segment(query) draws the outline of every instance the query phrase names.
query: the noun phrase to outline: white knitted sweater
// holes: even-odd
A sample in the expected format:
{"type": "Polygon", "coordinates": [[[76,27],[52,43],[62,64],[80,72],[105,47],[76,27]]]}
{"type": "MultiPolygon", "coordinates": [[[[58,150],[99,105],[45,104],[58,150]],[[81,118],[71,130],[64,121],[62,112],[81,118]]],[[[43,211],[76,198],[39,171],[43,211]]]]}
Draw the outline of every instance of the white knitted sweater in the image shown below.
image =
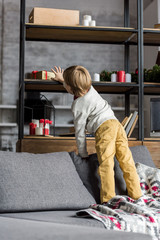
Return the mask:
{"type": "Polygon", "coordinates": [[[72,111],[74,119],[75,133],[78,150],[80,156],[83,157],[87,157],[88,155],[86,147],[86,140],[85,136],[86,130],[90,133],[94,134],[100,125],[107,120],[112,119],[116,119],[115,115],[107,101],[102,98],[95,89],[91,86],[90,90],[83,96],[78,98],[77,99],[73,101],[72,107],[72,111]]]}

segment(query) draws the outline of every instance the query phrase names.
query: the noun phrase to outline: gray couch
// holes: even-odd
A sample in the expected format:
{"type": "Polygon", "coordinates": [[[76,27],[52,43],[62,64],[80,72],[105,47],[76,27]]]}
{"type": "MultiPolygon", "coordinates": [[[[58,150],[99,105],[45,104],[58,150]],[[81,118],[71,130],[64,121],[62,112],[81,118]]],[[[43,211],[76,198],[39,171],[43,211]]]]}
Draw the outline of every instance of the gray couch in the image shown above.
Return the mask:
{"type": "MultiPolygon", "coordinates": [[[[35,240],[42,239],[47,240],[54,239],[58,240],[67,239],[93,239],[106,239],[110,240],[115,239],[145,240],[152,239],[151,236],[143,234],[106,230],[101,222],[91,218],[81,218],[76,216],[76,210],[87,208],[94,203],[99,203],[99,196],[100,180],[97,173],[98,163],[96,154],[91,154],[88,161],[83,160],[73,152],[69,153],[65,152],[60,152],[43,154],[17,153],[6,152],[0,151],[0,240],[6,240],[32,239],[35,240]]],[[[140,162],[152,167],[156,167],[155,166],[146,147],[141,146],[131,148],[135,162],[140,162]]],[[[118,163],[115,158],[115,168],[116,190],[116,194],[126,194],[126,186],[120,169],[118,163]]]]}

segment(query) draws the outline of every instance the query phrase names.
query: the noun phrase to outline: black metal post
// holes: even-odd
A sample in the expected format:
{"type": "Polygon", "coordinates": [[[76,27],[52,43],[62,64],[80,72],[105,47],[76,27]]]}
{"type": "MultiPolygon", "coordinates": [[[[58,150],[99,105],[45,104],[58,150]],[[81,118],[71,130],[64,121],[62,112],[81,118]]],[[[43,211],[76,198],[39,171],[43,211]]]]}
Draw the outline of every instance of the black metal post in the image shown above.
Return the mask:
{"type": "Polygon", "coordinates": [[[20,0],[20,39],[19,56],[19,115],[18,117],[19,131],[18,135],[19,139],[23,139],[24,133],[24,71],[25,53],[25,0],[20,0]]]}
{"type": "Polygon", "coordinates": [[[129,116],[130,114],[130,93],[128,92],[126,93],[125,94],[125,116],[129,116]]]}
{"type": "Polygon", "coordinates": [[[129,0],[124,0],[124,25],[125,27],[129,27],[130,25],[129,9],[129,0]]]}
{"type": "Polygon", "coordinates": [[[143,74],[144,64],[143,57],[144,59],[143,50],[143,0],[137,0],[137,19],[138,27],[137,25],[138,31],[138,81],[139,85],[138,98],[139,116],[139,140],[143,141],[144,139],[144,95],[143,97],[144,89],[144,78],[143,74]]]}
{"type": "MultiPolygon", "coordinates": [[[[129,9],[129,0],[124,0],[124,27],[128,27],[130,26],[130,22],[129,9]]],[[[124,58],[125,64],[125,71],[128,72],[129,72],[130,68],[129,63],[129,49],[130,51],[129,46],[129,44],[127,43],[125,43],[125,60],[124,58]]]]}
{"type": "MultiPolygon", "coordinates": [[[[128,73],[130,72],[130,60],[129,62],[130,54],[130,48],[128,43],[125,43],[125,47],[124,52],[125,50],[124,58],[125,72],[128,73]]],[[[129,0],[124,0],[124,27],[129,27],[130,25],[129,7],[129,0]]],[[[129,116],[130,112],[130,95],[129,93],[125,93],[125,116],[129,116]]]]}

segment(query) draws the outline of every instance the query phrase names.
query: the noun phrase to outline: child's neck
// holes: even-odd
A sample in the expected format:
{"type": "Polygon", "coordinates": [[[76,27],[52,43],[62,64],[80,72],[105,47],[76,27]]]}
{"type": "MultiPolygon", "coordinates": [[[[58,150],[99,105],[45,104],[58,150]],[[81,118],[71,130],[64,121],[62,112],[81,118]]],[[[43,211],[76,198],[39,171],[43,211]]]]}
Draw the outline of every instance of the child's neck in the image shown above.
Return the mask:
{"type": "Polygon", "coordinates": [[[89,90],[90,89],[86,90],[87,91],[83,92],[81,96],[84,96],[89,90]]]}
{"type": "Polygon", "coordinates": [[[88,94],[86,93],[90,90],[89,89],[85,91],[79,96],[75,96],[74,94],[74,100],[80,97],[82,97],[86,94],[88,94]]]}

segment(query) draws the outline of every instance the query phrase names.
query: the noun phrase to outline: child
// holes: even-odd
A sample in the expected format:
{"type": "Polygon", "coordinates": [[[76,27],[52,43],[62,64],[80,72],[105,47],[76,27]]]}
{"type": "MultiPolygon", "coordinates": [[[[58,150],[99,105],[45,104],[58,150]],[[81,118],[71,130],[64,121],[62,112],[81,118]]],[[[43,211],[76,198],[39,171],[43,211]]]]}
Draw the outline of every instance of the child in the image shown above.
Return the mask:
{"type": "Polygon", "coordinates": [[[74,119],[75,133],[79,155],[83,158],[88,157],[86,146],[85,130],[86,130],[90,133],[94,133],[95,136],[96,148],[99,164],[99,169],[98,169],[101,181],[100,199],[102,204],[107,202],[116,195],[115,192],[114,167],[114,156],[116,156],[122,170],[129,196],[136,200],[142,196],[139,179],[131,152],[128,146],[128,140],[124,128],[115,116],[110,106],[107,101],[103,99],[93,87],[90,74],[83,66],[71,66],[64,71],[60,68],[55,67],[55,70],[51,70],[56,74],[54,80],[61,82],[69,93],[74,95],[74,100],[72,106],[72,110],[74,119]]]}

